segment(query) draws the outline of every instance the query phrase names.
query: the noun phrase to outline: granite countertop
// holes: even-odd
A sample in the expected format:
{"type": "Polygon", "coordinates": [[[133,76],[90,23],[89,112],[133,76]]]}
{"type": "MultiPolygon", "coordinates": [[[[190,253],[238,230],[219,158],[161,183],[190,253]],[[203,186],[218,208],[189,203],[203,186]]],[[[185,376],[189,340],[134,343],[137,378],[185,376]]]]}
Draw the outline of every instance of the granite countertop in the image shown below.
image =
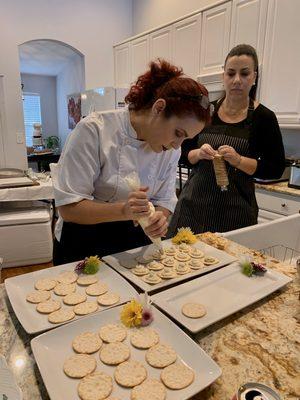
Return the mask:
{"type": "Polygon", "coordinates": [[[300,197],[300,189],[292,188],[288,187],[288,182],[280,182],[271,184],[265,184],[255,183],[255,187],[258,189],[262,189],[268,191],[280,193],[289,195],[296,196],[300,197]]]}
{"type": "MultiPolygon", "coordinates": [[[[280,263],[228,240],[222,238],[226,251],[233,255],[251,252],[255,260],[266,263],[268,268],[272,268],[293,278],[293,282],[285,288],[270,295],[262,300],[200,332],[194,338],[201,346],[219,365],[222,369],[222,376],[206,390],[194,396],[192,400],[230,400],[240,385],[246,382],[253,381],[264,383],[272,387],[281,395],[283,400],[300,400],[300,337],[299,314],[300,310],[299,293],[300,283],[296,273],[296,268],[288,264],[280,263]]],[[[3,283],[0,287],[0,353],[5,356],[9,366],[13,371],[16,379],[23,392],[23,400],[48,400],[49,398],[31,351],[30,344],[31,336],[27,335],[16,318],[6,294],[3,283]]]]}

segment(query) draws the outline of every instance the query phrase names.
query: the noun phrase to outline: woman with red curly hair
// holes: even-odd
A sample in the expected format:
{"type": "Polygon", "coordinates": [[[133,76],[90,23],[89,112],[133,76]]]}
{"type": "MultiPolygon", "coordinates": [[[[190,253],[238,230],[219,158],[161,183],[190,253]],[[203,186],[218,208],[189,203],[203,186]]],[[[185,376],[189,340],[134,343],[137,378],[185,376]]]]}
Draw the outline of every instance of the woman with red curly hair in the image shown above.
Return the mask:
{"type": "Polygon", "coordinates": [[[182,70],[163,60],[150,63],[150,69],[138,78],[130,89],[126,99],[128,105],[125,109],[100,112],[94,112],[79,122],[67,141],[54,175],[55,200],[59,211],[59,220],[56,226],[54,250],[54,264],[61,264],[81,259],[94,254],[101,256],[123,251],[150,243],[147,235],[155,238],[164,236],[167,231],[167,218],[173,212],[177,200],[175,192],[176,169],[180,153],[181,144],[187,138],[192,138],[202,130],[210,118],[208,94],[205,88],[192,79],[184,76],[182,70]],[[139,190],[131,191],[124,178],[133,172],[137,172],[141,182],[139,190]],[[142,217],[149,216],[149,200],[155,205],[155,213],[151,215],[149,225],[144,230],[134,222],[142,217]]]}

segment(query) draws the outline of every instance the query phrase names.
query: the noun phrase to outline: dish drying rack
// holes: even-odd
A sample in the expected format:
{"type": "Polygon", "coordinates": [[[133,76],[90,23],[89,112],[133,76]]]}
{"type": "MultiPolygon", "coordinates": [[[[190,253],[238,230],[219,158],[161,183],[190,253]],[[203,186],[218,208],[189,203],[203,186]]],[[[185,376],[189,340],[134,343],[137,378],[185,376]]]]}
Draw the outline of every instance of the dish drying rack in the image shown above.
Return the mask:
{"type": "Polygon", "coordinates": [[[266,255],[279,260],[283,262],[290,263],[288,264],[297,266],[297,260],[300,265],[300,251],[297,250],[290,247],[285,246],[281,244],[277,244],[269,247],[263,248],[259,250],[262,254],[266,255]]]}

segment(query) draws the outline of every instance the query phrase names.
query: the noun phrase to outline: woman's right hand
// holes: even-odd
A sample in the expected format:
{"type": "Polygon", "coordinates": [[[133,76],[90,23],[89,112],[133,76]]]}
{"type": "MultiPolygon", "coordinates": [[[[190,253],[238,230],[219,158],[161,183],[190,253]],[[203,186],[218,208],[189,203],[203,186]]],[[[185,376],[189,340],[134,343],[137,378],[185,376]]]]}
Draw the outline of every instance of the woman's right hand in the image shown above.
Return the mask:
{"type": "Polygon", "coordinates": [[[128,198],[124,205],[123,210],[124,215],[127,220],[132,220],[136,221],[142,217],[146,217],[150,215],[150,210],[149,203],[146,192],[148,191],[149,187],[141,187],[140,190],[131,192],[129,193],[128,198]]]}
{"type": "Polygon", "coordinates": [[[205,143],[207,144],[203,144],[198,150],[198,156],[199,160],[205,159],[208,160],[213,160],[214,157],[218,152],[212,148],[209,144],[205,143]]]}

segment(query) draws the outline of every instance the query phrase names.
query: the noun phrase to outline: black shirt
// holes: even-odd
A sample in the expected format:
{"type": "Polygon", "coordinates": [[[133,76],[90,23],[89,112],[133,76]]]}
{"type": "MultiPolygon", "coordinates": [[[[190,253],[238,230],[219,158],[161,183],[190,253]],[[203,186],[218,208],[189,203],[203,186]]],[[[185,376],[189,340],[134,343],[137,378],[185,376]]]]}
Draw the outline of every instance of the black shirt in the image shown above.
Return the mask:
{"type": "MultiPolygon", "coordinates": [[[[250,132],[249,144],[251,157],[257,160],[257,168],[252,177],[263,179],[276,179],[281,177],[285,167],[285,156],[281,133],[276,116],[272,111],[260,103],[253,113],[252,125],[250,132]]],[[[198,134],[195,138],[184,140],[182,147],[182,154],[180,160],[180,162],[189,166],[192,167],[188,160],[188,153],[193,149],[197,148],[198,134]]],[[[236,123],[228,123],[221,120],[216,112],[213,114],[212,121],[212,125],[217,124],[232,125],[236,126],[243,125],[244,121],[236,123]]]]}

